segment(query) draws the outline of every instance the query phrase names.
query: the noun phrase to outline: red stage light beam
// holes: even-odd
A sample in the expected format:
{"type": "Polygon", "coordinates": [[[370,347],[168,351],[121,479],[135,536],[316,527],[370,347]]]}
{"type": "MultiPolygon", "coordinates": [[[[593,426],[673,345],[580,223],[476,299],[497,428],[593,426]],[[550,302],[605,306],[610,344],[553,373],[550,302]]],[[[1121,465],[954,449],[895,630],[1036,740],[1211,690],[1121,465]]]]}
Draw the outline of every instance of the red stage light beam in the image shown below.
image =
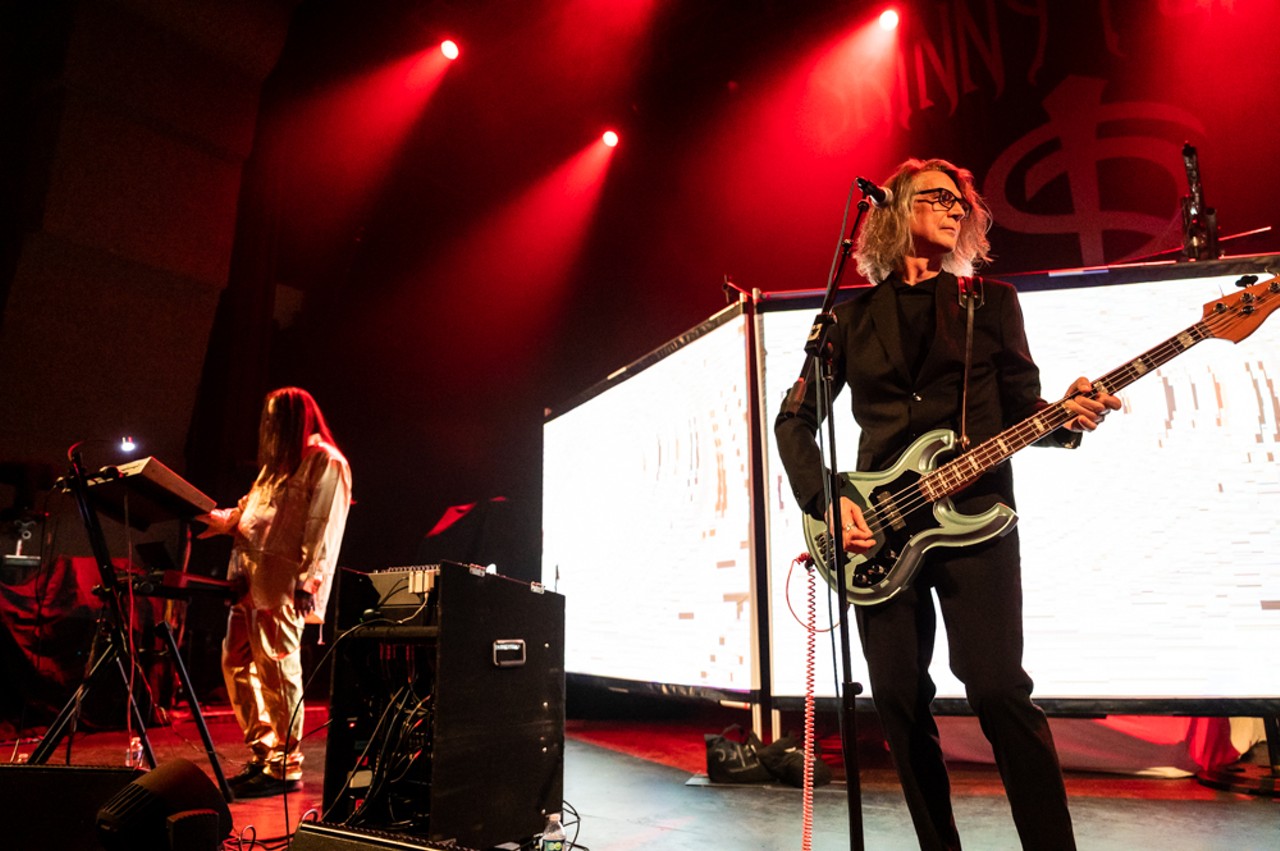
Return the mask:
{"type": "Polygon", "coordinates": [[[577,261],[601,195],[613,150],[597,138],[519,195],[482,220],[455,244],[425,277],[453,282],[436,309],[445,315],[470,315],[478,311],[486,312],[504,335],[531,343],[539,338],[560,308],[571,270],[577,261]]]}
{"type": "Polygon", "coordinates": [[[348,225],[388,175],[413,125],[419,120],[451,63],[438,48],[431,47],[339,84],[300,103],[288,114],[278,143],[285,147],[299,182],[299,211],[325,234],[320,238],[332,238],[348,225]]]}

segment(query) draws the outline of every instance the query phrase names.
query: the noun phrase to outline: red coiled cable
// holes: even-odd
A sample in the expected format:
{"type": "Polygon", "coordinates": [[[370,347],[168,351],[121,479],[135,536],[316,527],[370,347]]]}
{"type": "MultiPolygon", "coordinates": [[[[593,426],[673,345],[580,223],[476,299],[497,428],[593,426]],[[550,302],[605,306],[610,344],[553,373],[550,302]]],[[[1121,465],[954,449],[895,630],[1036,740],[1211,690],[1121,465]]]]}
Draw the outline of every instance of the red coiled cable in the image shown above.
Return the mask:
{"type": "Polygon", "coordinates": [[[807,576],[806,647],[805,673],[804,734],[804,746],[802,752],[804,760],[802,838],[802,851],[811,851],[813,820],[813,781],[815,729],[814,714],[816,615],[816,580],[813,562],[806,554],[804,561],[807,576]]]}

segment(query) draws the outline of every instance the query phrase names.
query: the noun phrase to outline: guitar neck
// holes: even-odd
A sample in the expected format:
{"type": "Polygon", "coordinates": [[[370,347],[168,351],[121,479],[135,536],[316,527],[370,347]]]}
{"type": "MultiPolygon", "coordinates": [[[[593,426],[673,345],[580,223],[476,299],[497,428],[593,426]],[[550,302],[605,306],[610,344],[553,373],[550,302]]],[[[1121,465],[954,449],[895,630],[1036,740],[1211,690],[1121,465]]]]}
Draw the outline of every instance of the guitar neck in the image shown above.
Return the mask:
{"type": "MultiPolygon", "coordinates": [[[[920,481],[919,486],[929,501],[935,501],[957,493],[1022,449],[1035,443],[1067,423],[1076,415],[1067,409],[1065,399],[1049,405],[1022,421],[980,444],[972,450],[941,466],[920,481]]],[[[1162,366],[1200,342],[1214,336],[1202,320],[1168,339],[1134,359],[1094,381],[1092,385],[1094,392],[1113,394],[1133,383],[1149,372],[1162,366]]]]}

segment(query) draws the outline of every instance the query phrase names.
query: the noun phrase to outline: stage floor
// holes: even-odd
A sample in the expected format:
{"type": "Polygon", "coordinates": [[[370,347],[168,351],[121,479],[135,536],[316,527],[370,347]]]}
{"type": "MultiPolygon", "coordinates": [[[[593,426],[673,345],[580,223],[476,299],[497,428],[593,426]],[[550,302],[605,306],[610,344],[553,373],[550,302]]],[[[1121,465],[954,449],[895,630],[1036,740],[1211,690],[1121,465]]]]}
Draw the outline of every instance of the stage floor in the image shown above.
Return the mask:
{"type": "MultiPolygon", "coordinates": [[[[802,794],[787,786],[712,786],[702,773],[704,746],[701,734],[720,730],[686,717],[663,721],[577,720],[569,721],[563,797],[581,821],[568,827],[569,837],[591,851],[620,851],[656,847],[671,851],[754,849],[785,851],[802,848],[802,794]]],[[[1166,851],[1247,851],[1280,848],[1280,803],[1270,798],[1216,791],[1189,779],[1150,779],[1070,772],[1066,778],[1080,848],[1092,851],[1129,851],[1144,848],[1166,851]]],[[[303,791],[295,795],[233,803],[231,808],[236,834],[276,844],[304,817],[315,818],[321,803],[326,713],[322,705],[307,709],[306,768],[303,791]]],[[[959,765],[953,771],[956,818],[966,847],[988,851],[1019,848],[998,777],[990,766],[959,765]]],[[[902,797],[887,760],[873,752],[863,759],[861,808],[866,848],[881,851],[917,848],[902,797]]],[[[815,790],[812,848],[821,851],[850,848],[845,787],[837,783],[815,790]]],[[[151,729],[151,739],[160,763],[181,756],[210,771],[196,727],[184,714],[171,726],[151,729]]],[[[70,762],[82,765],[120,765],[126,748],[123,730],[76,735],[70,762]]],[[[214,706],[207,710],[210,730],[226,774],[235,774],[243,760],[238,729],[227,708],[214,706]]],[[[18,751],[29,752],[34,744],[24,740],[18,751]]],[[[56,762],[64,761],[65,747],[59,748],[56,762]]]]}

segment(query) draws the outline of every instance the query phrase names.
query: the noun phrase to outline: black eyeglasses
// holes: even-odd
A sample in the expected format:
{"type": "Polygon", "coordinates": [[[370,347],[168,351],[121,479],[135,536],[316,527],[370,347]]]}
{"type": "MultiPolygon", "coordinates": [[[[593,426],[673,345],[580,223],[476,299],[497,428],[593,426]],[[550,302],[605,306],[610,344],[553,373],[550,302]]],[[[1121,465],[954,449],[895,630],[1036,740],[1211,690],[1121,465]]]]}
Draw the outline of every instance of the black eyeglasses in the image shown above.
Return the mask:
{"type": "Polygon", "coordinates": [[[950,211],[958,202],[964,215],[967,216],[971,214],[972,206],[969,202],[946,189],[940,187],[920,191],[915,193],[916,200],[923,200],[932,204],[934,209],[940,211],[950,211]],[[933,196],[923,198],[919,196],[933,196]]]}

